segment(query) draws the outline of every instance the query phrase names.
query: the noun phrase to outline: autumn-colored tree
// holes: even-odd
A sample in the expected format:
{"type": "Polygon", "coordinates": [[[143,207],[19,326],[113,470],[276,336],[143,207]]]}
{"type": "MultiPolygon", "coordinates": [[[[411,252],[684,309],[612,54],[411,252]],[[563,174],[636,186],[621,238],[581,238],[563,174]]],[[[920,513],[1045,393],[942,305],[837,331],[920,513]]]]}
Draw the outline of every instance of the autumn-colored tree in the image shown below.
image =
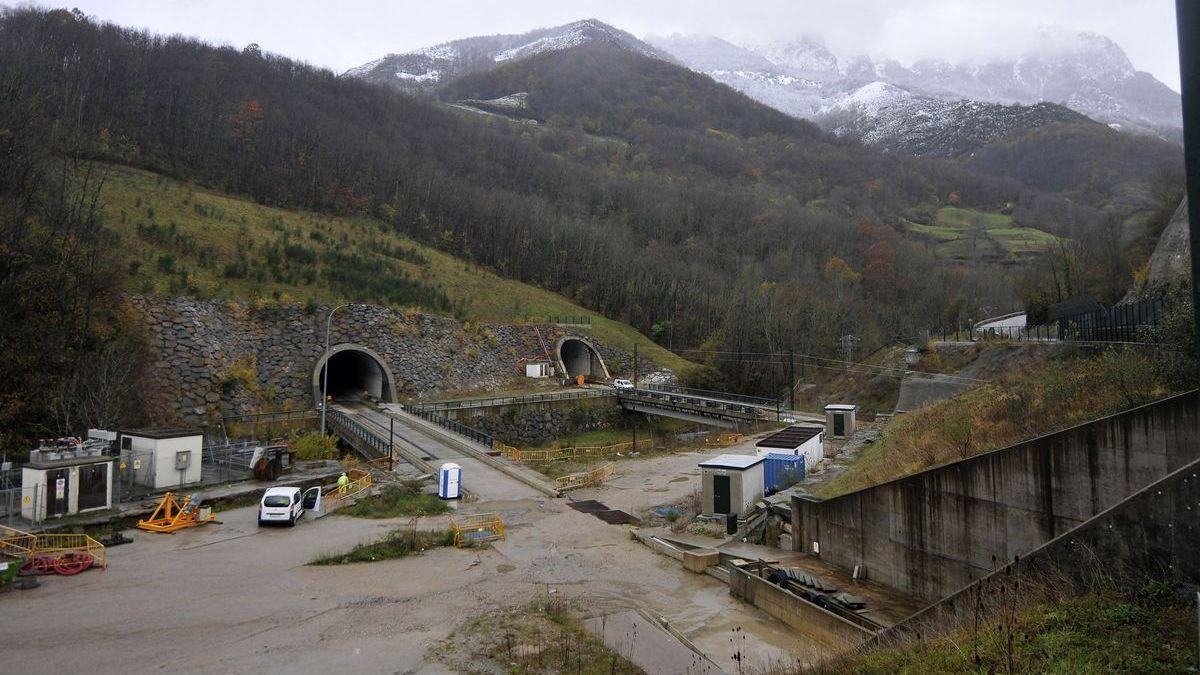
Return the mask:
{"type": "Polygon", "coordinates": [[[248,142],[252,140],[259,125],[264,117],[263,105],[256,99],[248,99],[242,102],[233,118],[232,125],[232,134],[234,138],[243,142],[248,142]]]}

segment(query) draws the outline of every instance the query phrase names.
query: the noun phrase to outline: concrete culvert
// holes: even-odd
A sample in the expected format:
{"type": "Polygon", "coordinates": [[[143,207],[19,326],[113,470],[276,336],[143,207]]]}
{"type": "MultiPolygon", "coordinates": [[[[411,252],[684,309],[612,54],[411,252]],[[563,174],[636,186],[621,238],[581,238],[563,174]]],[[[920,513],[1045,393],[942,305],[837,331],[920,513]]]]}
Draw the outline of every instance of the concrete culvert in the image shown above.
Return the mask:
{"type": "Polygon", "coordinates": [[[373,351],[362,346],[344,344],[331,348],[328,357],[319,361],[313,374],[314,397],[319,403],[325,371],[328,367],[328,395],[335,401],[356,401],[368,397],[391,402],[396,400],[393,375],[383,359],[373,351]]]}
{"type": "Polygon", "coordinates": [[[606,367],[596,348],[589,341],[576,337],[564,337],[557,342],[556,350],[560,372],[565,373],[567,379],[573,379],[580,375],[584,376],[587,381],[600,382],[606,382],[610,377],[606,367]]]}

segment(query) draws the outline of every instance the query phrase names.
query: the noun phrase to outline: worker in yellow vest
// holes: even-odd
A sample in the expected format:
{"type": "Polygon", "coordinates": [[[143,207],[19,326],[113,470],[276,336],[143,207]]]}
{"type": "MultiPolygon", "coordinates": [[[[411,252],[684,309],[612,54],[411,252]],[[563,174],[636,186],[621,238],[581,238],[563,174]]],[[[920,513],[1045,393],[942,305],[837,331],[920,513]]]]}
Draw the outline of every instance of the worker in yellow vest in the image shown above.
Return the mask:
{"type": "Polygon", "coordinates": [[[342,472],[342,473],[338,480],[337,479],[338,490],[340,494],[344,494],[348,491],[349,479],[346,472],[342,472]]]}

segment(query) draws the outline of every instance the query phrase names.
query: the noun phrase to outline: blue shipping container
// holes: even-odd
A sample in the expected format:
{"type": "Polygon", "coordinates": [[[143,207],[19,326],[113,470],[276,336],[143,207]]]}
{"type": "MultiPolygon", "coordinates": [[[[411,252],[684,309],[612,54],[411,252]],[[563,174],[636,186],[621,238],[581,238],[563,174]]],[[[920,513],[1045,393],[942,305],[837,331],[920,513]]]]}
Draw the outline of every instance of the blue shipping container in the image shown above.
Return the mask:
{"type": "Polygon", "coordinates": [[[773,493],[791,486],[805,479],[805,459],[803,455],[795,455],[779,453],[768,453],[764,462],[764,490],[769,493],[773,493]]]}

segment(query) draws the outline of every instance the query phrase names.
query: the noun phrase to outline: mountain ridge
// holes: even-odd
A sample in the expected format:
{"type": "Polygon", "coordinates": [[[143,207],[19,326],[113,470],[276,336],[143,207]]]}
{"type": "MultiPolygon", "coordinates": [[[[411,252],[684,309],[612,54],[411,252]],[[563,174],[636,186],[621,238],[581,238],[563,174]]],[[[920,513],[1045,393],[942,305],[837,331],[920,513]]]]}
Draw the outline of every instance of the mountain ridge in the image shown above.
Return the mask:
{"type": "Polygon", "coordinates": [[[510,61],[590,43],[604,43],[667,61],[674,59],[628,33],[596,19],[583,19],[558,26],[536,29],[525,33],[467,37],[400,53],[394,53],[342,72],[343,77],[358,78],[395,87],[411,93],[428,92],[462,76],[489,69],[510,61]]]}

